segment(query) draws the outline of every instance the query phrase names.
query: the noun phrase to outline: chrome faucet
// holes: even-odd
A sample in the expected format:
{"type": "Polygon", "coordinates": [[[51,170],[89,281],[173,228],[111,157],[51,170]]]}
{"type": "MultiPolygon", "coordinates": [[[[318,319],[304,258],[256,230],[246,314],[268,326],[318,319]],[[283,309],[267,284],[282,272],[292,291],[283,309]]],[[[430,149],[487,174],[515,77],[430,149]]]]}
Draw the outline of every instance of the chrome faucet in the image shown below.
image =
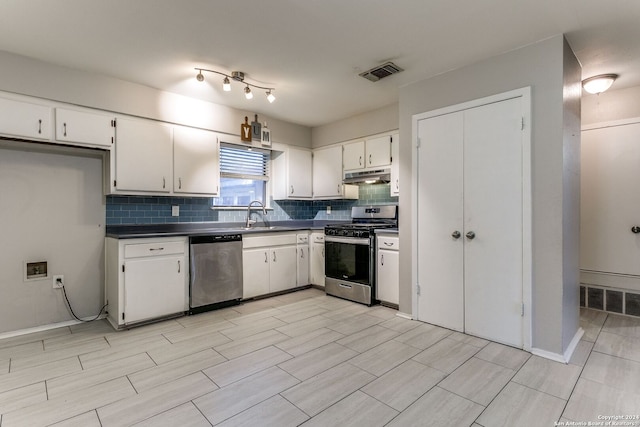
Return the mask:
{"type": "Polygon", "coordinates": [[[247,208],[247,214],[245,228],[250,228],[252,224],[253,224],[257,221],[250,219],[251,209],[254,204],[256,204],[263,208],[262,209],[263,215],[267,215],[266,209],[262,202],[259,201],[259,200],[255,200],[250,202],[247,208]]]}

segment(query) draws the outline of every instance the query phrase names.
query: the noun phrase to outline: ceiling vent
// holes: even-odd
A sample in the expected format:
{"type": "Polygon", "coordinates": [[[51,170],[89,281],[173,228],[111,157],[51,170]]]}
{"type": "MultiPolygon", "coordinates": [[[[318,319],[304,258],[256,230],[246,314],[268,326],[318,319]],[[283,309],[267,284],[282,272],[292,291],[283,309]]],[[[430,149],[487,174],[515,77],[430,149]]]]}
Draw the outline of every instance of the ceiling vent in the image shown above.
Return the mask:
{"type": "Polygon", "coordinates": [[[371,81],[375,82],[381,79],[389,76],[395,74],[404,70],[391,62],[386,62],[386,63],[361,73],[359,75],[371,81]]]}

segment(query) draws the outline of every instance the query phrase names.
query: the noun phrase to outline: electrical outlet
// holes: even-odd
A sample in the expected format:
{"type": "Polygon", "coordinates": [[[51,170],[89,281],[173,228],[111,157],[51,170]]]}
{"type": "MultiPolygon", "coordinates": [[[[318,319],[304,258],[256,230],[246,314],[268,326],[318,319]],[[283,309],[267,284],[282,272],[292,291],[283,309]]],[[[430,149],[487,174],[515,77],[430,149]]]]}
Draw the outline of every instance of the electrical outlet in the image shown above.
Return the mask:
{"type": "Polygon", "coordinates": [[[173,206],[172,207],[172,216],[174,217],[178,217],[179,215],[179,205],[175,205],[173,206]]]}
{"type": "Polygon", "coordinates": [[[54,275],[53,278],[53,288],[56,289],[60,289],[63,287],[64,283],[64,276],[62,275],[54,275]]]}
{"type": "Polygon", "coordinates": [[[330,205],[327,205],[326,210],[326,214],[329,215],[331,214],[332,210],[332,209],[330,205]]]}

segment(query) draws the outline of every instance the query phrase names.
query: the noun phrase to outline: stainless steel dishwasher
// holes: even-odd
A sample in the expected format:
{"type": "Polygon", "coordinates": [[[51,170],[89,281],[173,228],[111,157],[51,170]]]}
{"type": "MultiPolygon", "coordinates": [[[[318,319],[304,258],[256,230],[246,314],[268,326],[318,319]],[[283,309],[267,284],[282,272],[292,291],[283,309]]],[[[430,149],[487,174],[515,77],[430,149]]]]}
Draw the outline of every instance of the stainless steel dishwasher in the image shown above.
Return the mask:
{"type": "Polygon", "coordinates": [[[190,236],[190,315],[238,303],[242,298],[243,290],[242,257],[242,234],[225,234],[224,235],[190,236]]]}

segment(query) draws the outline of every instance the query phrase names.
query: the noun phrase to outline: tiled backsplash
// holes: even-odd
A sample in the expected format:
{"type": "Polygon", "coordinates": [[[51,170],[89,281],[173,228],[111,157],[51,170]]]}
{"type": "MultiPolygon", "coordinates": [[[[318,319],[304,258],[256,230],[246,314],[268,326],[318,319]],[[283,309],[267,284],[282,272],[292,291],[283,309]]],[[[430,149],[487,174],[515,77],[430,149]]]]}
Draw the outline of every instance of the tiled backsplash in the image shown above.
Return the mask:
{"type": "MultiPolygon", "coordinates": [[[[183,222],[243,222],[246,218],[246,211],[241,209],[229,209],[219,208],[214,210],[210,209],[212,202],[211,198],[151,196],[123,196],[111,195],[106,198],[106,225],[157,224],[183,222]],[[179,216],[174,218],[171,214],[172,206],[179,206],[179,216]]],[[[317,219],[322,220],[350,220],[351,207],[355,205],[398,204],[398,197],[390,197],[389,184],[363,185],[359,190],[359,200],[290,201],[284,200],[271,202],[271,209],[266,217],[266,221],[301,220],[317,219]],[[327,206],[331,206],[331,213],[327,215],[327,206]]]]}

